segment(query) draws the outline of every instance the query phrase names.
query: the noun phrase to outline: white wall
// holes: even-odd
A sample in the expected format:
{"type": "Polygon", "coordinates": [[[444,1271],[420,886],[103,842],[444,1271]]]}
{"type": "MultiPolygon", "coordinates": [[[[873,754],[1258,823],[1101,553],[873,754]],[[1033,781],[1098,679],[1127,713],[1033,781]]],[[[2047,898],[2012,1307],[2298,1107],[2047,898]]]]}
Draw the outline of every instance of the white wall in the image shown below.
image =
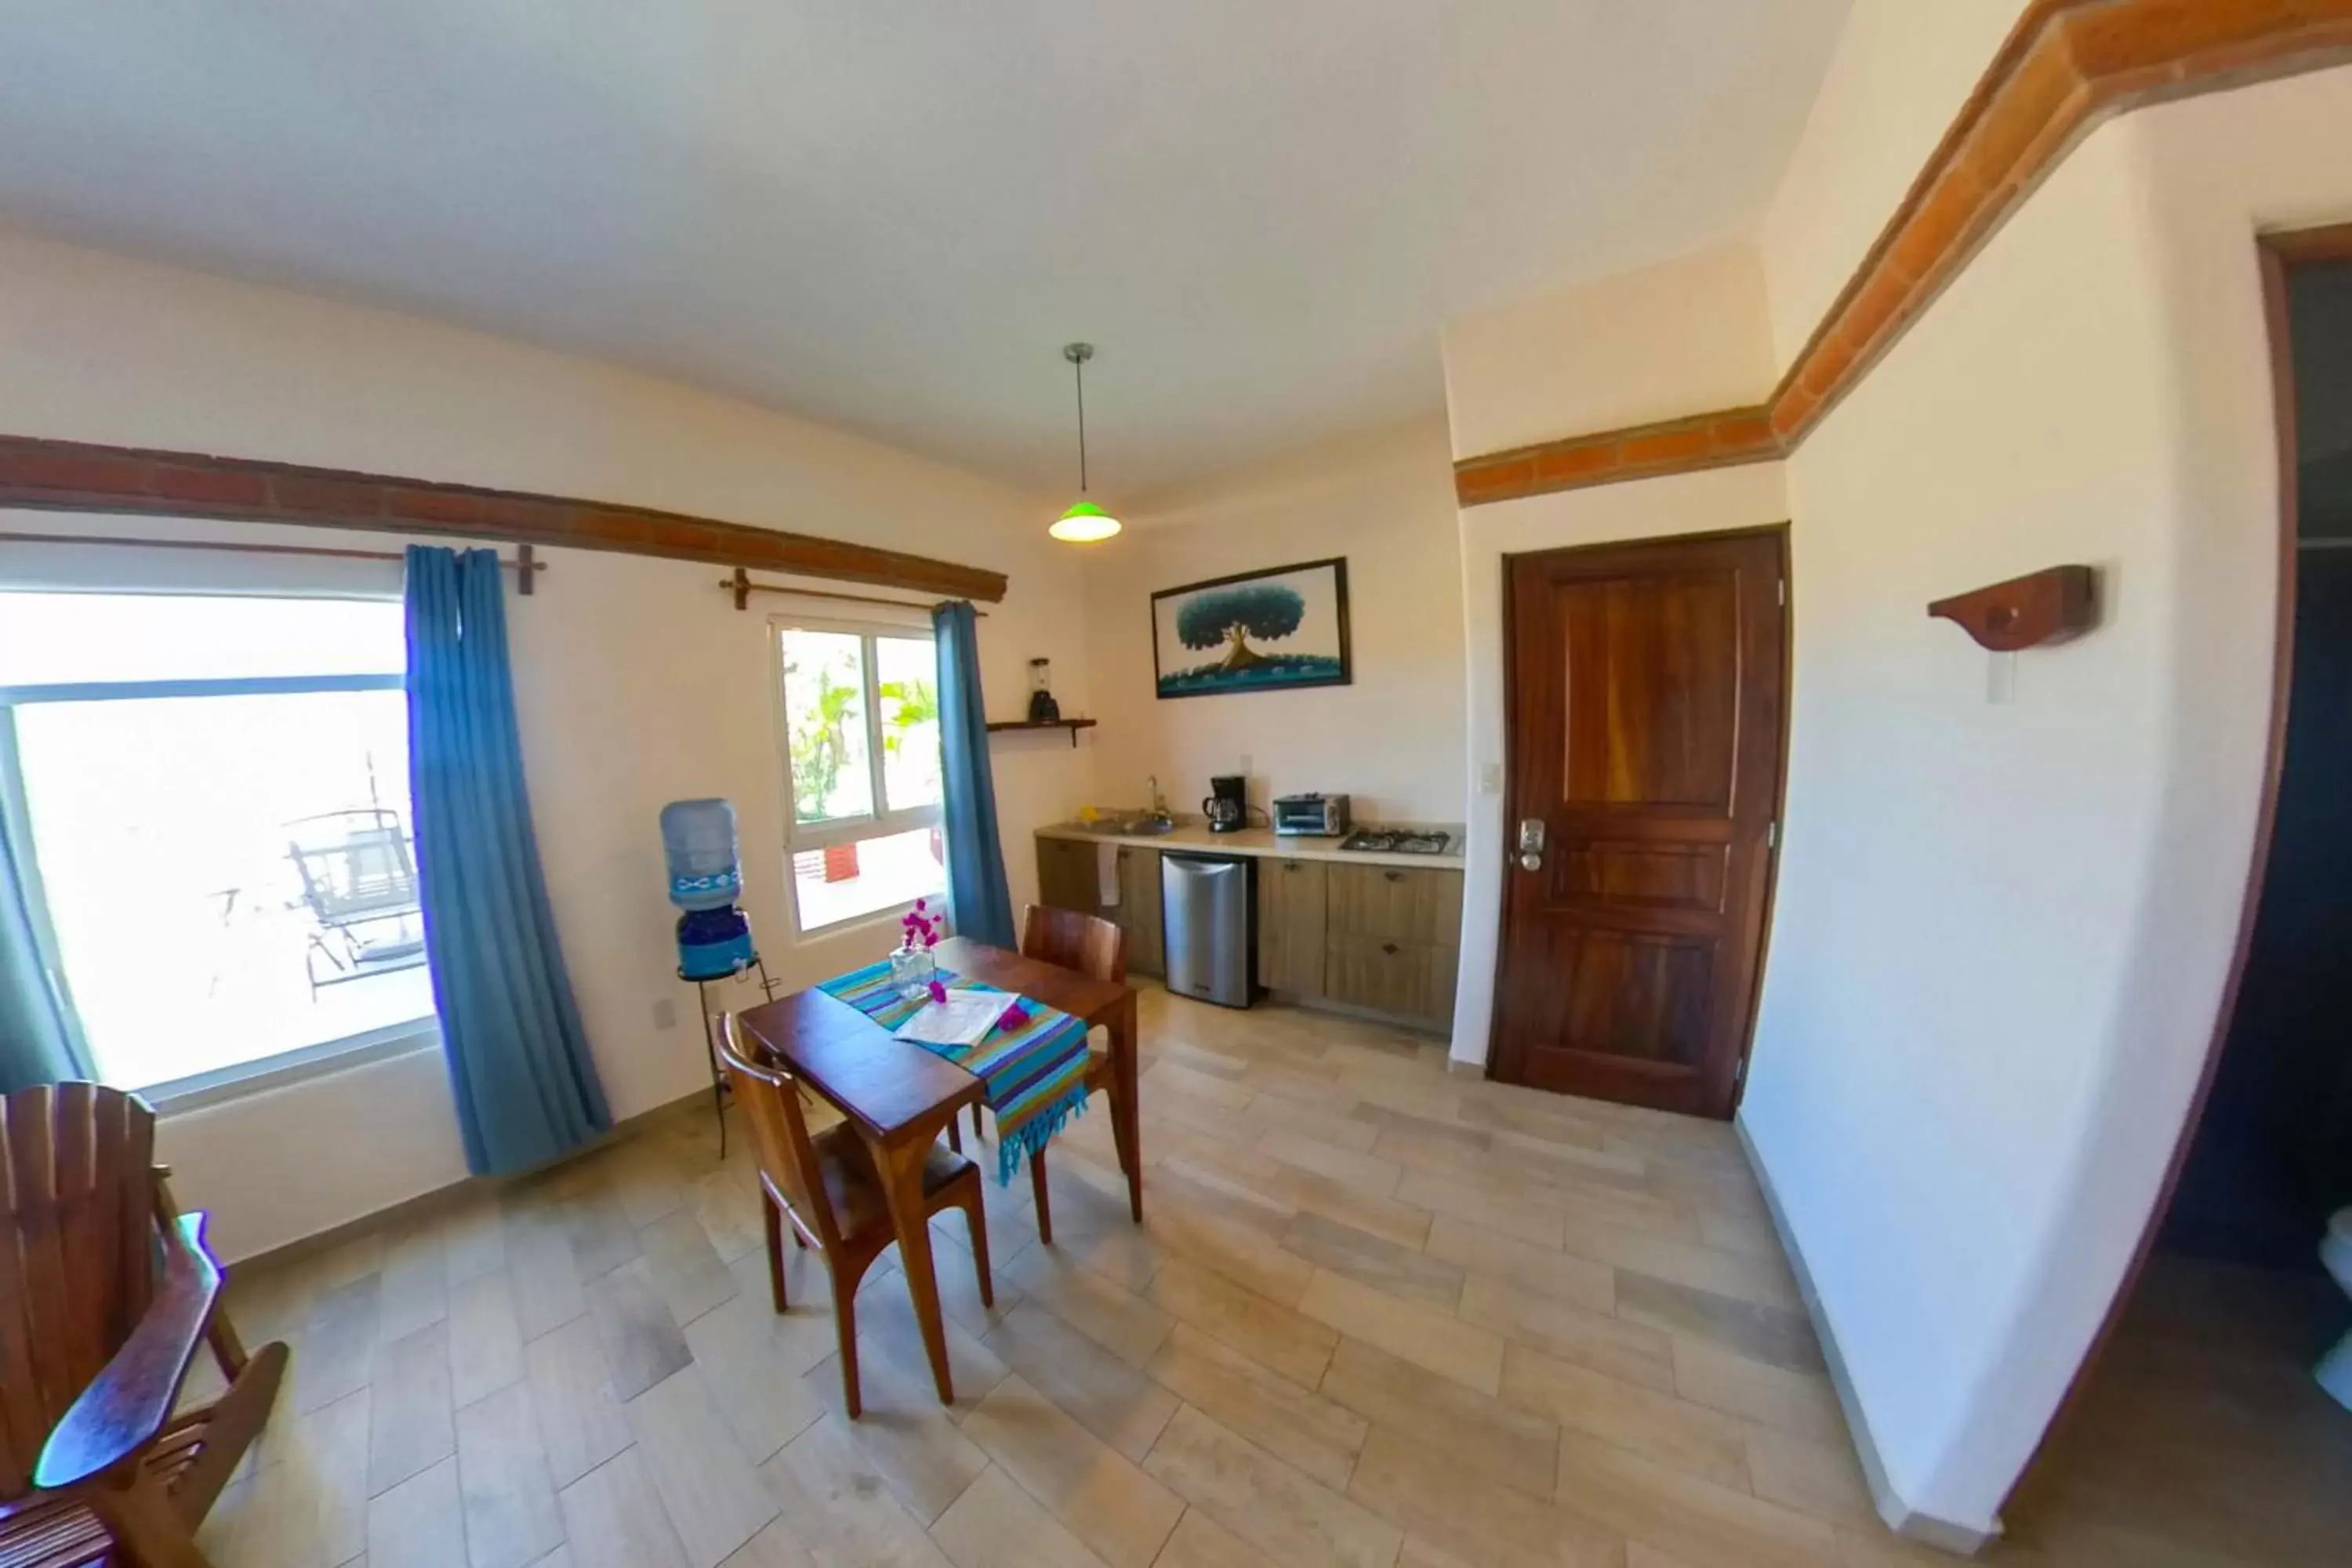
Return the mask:
{"type": "MultiPolygon", "coordinates": [[[[1053,506],[920,459],[667,383],[430,323],[0,232],[0,401],[10,433],[217,452],[634,502],[899,548],[1006,571],[1012,587],[980,626],[991,710],[1013,717],[1025,700],[1026,658],[1050,656],[1071,711],[1090,708],[1076,554],[1043,535],[1053,506]]],[[[616,1116],[642,1112],[708,1081],[689,994],[677,984],[655,813],[669,798],[713,793],[733,797],[743,819],[748,909],[777,978],[801,985],[887,947],[887,933],[795,946],[787,929],[781,835],[784,806],[761,614],[731,610],[712,566],[551,550],[541,594],[512,604],[511,636],[527,765],[550,892],[593,1049],[616,1116]],[[653,1028],[653,1003],[667,996],[688,1016],[672,1031],[653,1028]]],[[[170,1119],[162,1135],[185,1202],[215,1211],[215,1240],[231,1258],[267,1249],[462,1176],[440,1061],[415,1055],[170,1119]]],[[[1033,827],[1066,817],[1088,793],[1087,749],[998,746],[1000,817],[1016,901],[1034,893],[1033,827]]],[[[16,515],[0,527],[153,532],[173,525],[16,515]]],[[[75,552],[123,574],[173,570],[101,552],[75,552]]],[[[289,537],[255,525],[195,524],[205,537],[289,537]]],[[[20,545],[0,555],[0,572],[53,569],[20,545]]]]}
{"type": "Polygon", "coordinates": [[[1507,554],[1635,539],[1690,534],[1775,524],[1788,520],[1781,464],[1766,463],[1540,496],[1477,507],[1459,513],[1463,619],[1467,628],[1466,691],[1471,788],[1461,953],[1450,1056],[1465,1064],[1483,1064],[1488,1058],[1507,839],[1502,793],[1506,743],[1503,557],[1507,554]]]}
{"type": "Polygon", "coordinates": [[[1854,0],[1803,133],[1763,218],[1759,239],[1770,302],[1774,374],[1792,362],[1893,215],[2023,9],[2027,0],[1854,0]]]}
{"type": "Polygon", "coordinates": [[[1252,804],[1299,791],[1347,792],[1360,820],[1459,823],[1464,812],[1463,642],[1450,452],[1444,425],[1433,419],[1370,434],[1223,477],[1137,511],[1129,531],[1087,559],[1088,668],[1100,708],[1094,778],[1107,805],[1139,804],[1153,773],[1179,813],[1195,811],[1212,775],[1240,771],[1248,758],[1252,804]],[[1149,599],[1153,591],[1249,570],[1333,556],[1347,557],[1354,680],[1349,687],[1160,700],[1155,696],[1149,599]]]}
{"type": "Polygon", "coordinates": [[[1558,438],[1761,403],[1775,375],[1764,276],[1755,245],[1742,241],[1448,322],[1442,334],[1454,453],[1467,458],[1558,438]]]}
{"type": "Polygon", "coordinates": [[[2249,867],[2267,737],[2278,522],[2267,353],[2253,239],[2259,226],[2340,221],[2352,211],[2352,72],[2339,71],[2145,110],[2094,132],[1787,466],[1795,529],[1796,700],[1785,858],[1745,1121],[1805,1257],[1894,1489],[1916,1510],[1984,1529],[2032,1450],[2116,1290],[2179,1138],[2214,1026],[2249,867]],[[2013,703],[1986,702],[1986,655],[1919,611],[1927,598],[2067,560],[2102,568],[2105,623],[2078,644],[2020,656],[2013,703]]]}

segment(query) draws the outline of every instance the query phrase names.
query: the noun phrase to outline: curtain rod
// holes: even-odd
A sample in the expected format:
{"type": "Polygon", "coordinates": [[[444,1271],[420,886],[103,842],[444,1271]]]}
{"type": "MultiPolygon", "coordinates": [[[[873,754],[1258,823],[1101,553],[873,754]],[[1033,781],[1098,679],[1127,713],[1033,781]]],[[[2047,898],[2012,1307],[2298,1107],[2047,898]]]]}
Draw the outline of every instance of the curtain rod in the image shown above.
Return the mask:
{"type": "MultiPolygon", "coordinates": [[[[405,557],[398,552],[339,548],[112,536],[19,532],[0,531],[0,542],[131,547],[391,562],[401,563],[405,557]]],[[[527,543],[517,546],[517,559],[499,561],[501,568],[518,573],[518,594],[531,595],[536,574],[547,570],[545,563],[534,560],[533,547],[527,543]]]]}
{"type": "MultiPolygon", "coordinates": [[[[929,604],[778,584],[752,583],[744,568],[738,567],[730,578],[721,579],[718,585],[733,595],[735,608],[742,610],[748,607],[748,596],[752,594],[773,594],[898,608],[929,610],[950,601],[935,601],[929,604]]],[[[990,612],[974,608],[975,616],[985,618],[990,612]]]]}

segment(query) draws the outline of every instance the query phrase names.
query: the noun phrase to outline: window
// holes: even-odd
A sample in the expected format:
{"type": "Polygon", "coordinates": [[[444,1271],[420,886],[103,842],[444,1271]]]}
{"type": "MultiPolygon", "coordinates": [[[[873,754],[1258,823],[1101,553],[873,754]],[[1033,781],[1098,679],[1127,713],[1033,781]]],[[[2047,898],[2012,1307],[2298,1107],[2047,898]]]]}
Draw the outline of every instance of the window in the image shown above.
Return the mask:
{"type": "Polygon", "coordinates": [[[940,894],[945,888],[944,850],[940,829],[941,783],[934,647],[927,629],[793,619],[775,622],[788,779],[793,805],[790,830],[796,925],[803,933],[817,931],[940,894]]]}
{"type": "Polygon", "coordinates": [[[408,780],[403,610],[398,601],[151,595],[0,593],[0,787],[14,795],[32,852],[20,874],[53,967],[64,979],[100,1077],[131,1089],[217,1079],[285,1057],[415,1033],[434,1015],[417,899],[408,780]]]}

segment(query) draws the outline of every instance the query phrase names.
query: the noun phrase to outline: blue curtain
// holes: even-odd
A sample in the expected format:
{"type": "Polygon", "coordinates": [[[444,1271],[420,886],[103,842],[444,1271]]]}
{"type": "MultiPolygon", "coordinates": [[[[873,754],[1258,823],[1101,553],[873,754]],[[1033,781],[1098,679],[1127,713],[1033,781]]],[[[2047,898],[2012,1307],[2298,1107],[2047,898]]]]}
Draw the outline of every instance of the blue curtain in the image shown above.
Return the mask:
{"type": "Polygon", "coordinates": [[[0,1093],[67,1079],[95,1078],[45,924],[45,909],[21,786],[13,709],[0,708],[0,1093]]]}
{"type": "Polygon", "coordinates": [[[610,1114],[588,1050],[547,897],[530,812],[509,667],[501,573],[495,552],[412,546],[406,553],[407,682],[412,795],[426,945],[439,1023],[469,1168],[478,1174],[503,1173],[543,1164],[611,1126],[610,1114]]]}
{"type": "Polygon", "coordinates": [[[970,602],[957,601],[940,605],[934,612],[943,774],[943,816],[950,914],[955,932],[994,946],[1013,950],[1018,942],[1001,848],[978,659],[975,611],[970,602]]]}

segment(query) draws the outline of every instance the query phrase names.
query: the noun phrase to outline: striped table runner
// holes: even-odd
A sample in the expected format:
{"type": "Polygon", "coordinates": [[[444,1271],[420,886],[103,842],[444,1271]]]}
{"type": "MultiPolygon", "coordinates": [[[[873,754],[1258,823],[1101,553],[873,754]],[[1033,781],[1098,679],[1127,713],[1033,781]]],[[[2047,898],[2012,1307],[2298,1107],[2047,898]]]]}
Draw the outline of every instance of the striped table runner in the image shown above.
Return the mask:
{"type": "MultiPolygon", "coordinates": [[[[1087,1026],[1083,1021],[1031,999],[1018,998],[1030,1021],[1015,1029],[994,1028],[975,1046],[961,1047],[913,1042],[982,1079],[988,1104],[996,1118],[1000,1184],[1008,1184],[1024,1156],[1042,1148],[1075,1115],[1083,1114],[1087,1098],[1087,1026]]],[[[889,962],[885,960],[821,984],[817,988],[856,1007],[886,1030],[896,1030],[920,1005],[904,1000],[891,984],[889,962]]],[[[937,977],[948,988],[998,992],[1010,1006],[1015,995],[940,969],[937,977]]]]}

